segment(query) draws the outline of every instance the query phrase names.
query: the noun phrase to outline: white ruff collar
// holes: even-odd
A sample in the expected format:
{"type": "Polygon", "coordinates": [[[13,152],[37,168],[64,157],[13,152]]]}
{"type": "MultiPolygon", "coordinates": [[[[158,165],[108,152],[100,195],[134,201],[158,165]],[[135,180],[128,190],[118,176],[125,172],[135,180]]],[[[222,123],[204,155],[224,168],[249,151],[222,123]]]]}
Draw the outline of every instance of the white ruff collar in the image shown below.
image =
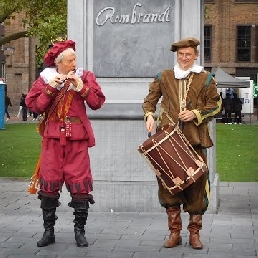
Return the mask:
{"type": "Polygon", "coordinates": [[[174,72],[176,80],[177,79],[181,79],[186,78],[189,74],[191,72],[195,73],[199,73],[203,71],[203,67],[195,64],[190,68],[189,69],[185,71],[181,69],[180,68],[178,64],[176,64],[174,68],[174,72]]]}
{"type": "MultiPolygon", "coordinates": [[[[57,68],[45,68],[40,74],[41,77],[43,78],[44,82],[48,84],[57,74],[58,76],[58,73],[56,69],[57,68]]],[[[83,73],[83,68],[77,68],[75,72],[75,74],[79,77],[81,77],[83,73]]],[[[60,88],[64,87],[63,86],[63,84],[61,84],[60,88]]]]}

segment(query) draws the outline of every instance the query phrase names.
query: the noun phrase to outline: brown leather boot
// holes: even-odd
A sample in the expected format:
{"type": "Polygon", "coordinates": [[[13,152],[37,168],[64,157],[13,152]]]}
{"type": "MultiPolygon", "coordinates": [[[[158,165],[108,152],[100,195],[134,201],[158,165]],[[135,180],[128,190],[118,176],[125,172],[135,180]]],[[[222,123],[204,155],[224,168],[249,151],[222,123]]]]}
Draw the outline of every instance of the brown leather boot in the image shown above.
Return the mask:
{"type": "Polygon", "coordinates": [[[165,242],[163,246],[166,248],[172,248],[178,245],[181,245],[182,243],[182,237],[180,236],[180,232],[182,229],[182,222],[181,218],[180,213],[181,212],[180,207],[170,207],[166,210],[168,217],[168,226],[171,233],[170,234],[169,239],[165,242]]]}
{"type": "Polygon", "coordinates": [[[189,243],[192,247],[194,249],[203,249],[203,246],[201,240],[200,242],[199,230],[203,229],[202,228],[202,215],[190,215],[188,229],[189,233],[190,231],[189,239],[189,243]]]}

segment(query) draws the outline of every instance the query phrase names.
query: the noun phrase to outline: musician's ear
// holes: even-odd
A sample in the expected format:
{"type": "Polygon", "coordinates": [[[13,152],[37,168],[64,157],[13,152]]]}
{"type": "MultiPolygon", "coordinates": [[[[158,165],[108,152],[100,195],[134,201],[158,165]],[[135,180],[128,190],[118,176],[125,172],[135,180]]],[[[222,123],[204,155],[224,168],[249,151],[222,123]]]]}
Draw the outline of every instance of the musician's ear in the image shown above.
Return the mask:
{"type": "Polygon", "coordinates": [[[197,59],[199,56],[199,50],[196,49],[195,52],[195,56],[194,60],[198,60],[197,59]]]}

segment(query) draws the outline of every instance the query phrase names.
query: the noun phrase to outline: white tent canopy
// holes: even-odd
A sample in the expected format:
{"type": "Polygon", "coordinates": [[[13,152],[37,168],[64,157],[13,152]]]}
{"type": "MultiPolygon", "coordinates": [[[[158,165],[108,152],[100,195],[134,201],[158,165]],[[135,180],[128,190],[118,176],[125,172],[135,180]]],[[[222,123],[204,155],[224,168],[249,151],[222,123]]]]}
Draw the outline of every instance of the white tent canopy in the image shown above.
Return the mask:
{"type": "Polygon", "coordinates": [[[218,89],[219,88],[249,88],[250,86],[250,82],[248,81],[239,79],[234,77],[227,73],[222,69],[218,67],[214,74],[218,89]]]}

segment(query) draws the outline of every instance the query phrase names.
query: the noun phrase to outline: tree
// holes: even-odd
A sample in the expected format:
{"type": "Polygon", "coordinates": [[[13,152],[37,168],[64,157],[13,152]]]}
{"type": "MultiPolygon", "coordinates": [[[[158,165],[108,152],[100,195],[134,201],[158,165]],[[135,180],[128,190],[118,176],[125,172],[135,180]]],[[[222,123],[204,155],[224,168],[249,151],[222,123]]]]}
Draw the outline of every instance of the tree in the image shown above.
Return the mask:
{"type": "Polygon", "coordinates": [[[11,19],[15,19],[16,15],[21,13],[25,15],[21,25],[21,30],[11,35],[5,36],[0,39],[0,46],[10,42],[10,41],[18,39],[24,37],[35,37],[39,40],[39,44],[37,50],[37,56],[36,56],[38,64],[42,63],[41,58],[48,48],[49,44],[59,36],[67,34],[67,0],[18,0],[0,0],[0,23],[2,24],[8,25],[11,19]]]}

